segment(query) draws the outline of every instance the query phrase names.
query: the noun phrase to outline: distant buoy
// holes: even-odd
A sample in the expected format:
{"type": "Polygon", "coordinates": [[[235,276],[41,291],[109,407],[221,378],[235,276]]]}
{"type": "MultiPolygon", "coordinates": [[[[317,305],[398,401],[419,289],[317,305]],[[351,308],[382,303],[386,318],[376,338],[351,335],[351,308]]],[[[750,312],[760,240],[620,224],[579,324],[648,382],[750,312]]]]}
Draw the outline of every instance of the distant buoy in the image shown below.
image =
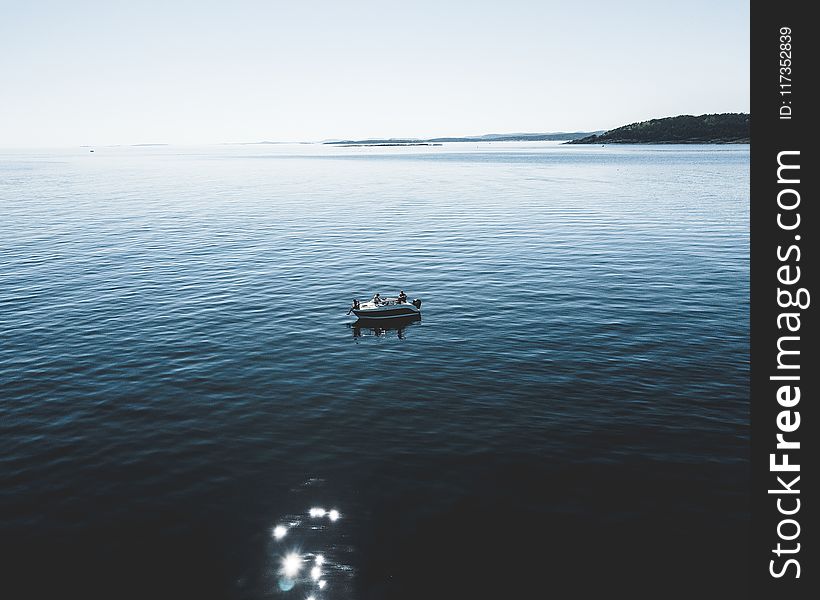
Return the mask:
{"type": "Polygon", "coordinates": [[[92,153],[95,151],[93,149],[89,151],[92,153]]]}

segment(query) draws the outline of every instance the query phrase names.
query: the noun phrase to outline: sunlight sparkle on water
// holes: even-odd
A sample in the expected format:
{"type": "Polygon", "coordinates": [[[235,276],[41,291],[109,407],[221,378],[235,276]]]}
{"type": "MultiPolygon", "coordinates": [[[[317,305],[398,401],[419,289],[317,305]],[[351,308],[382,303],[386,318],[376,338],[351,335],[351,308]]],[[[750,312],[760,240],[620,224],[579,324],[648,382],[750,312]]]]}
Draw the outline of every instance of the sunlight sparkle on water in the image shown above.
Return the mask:
{"type": "Polygon", "coordinates": [[[290,553],[282,560],[282,568],[284,575],[291,578],[296,576],[301,568],[302,559],[297,553],[290,553]]]}
{"type": "Polygon", "coordinates": [[[320,567],[316,566],[314,566],[311,570],[311,578],[316,581],[318,581],[321,577],[321,571],[320,567]]]}
{"type": "Polygon", "coordinates": [[[282,539],[286,535],[288,531],[286,527],[281,525],[277,525],[273,530],[273,537],[278,540],[282,539]]]}
{"type": "Polygon", "coordinates": [[[318,586],[320,589],[324,589],[324,586],[325,588],[327,582],[325,580],[321,580],[318,582],[318,586]]]}
{"type": "Polygon", "coordinates": [[[316,507],[309,509],[309,515],[314,518],[323,517],[326,513],[325,509],[317,507],[316,507]]]}
{"type": "Polygon", "coordinates": [[[334,522],[340,518],[340,514],[338,510],[333,509],[329,511],[328,515],[331,521],[335,521],[334,522]]]}
{"type": "Polygon", "coordinates": [[[320,554],[315,556],[315,563],[318,567],[319,566],[323,565],[324,561],[324,556],[320,554]]]}

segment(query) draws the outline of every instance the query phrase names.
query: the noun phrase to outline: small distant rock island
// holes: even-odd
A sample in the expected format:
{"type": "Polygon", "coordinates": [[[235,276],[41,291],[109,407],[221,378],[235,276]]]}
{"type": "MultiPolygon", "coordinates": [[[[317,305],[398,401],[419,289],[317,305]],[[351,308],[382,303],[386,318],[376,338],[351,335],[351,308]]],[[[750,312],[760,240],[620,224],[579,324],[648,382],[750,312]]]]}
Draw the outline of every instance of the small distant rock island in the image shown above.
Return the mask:
{"type": "Polygon", "coordinates": [[[743,113],[725,113],[721,114],[706,114],[698,116],[686,115],[650,120],[624,126],[601,133],[567,141],[566,144],[604,144],[608,143],[629,144],[698,144],[729,143],[748,144],[750,140],[750,115],[743,113]]]}

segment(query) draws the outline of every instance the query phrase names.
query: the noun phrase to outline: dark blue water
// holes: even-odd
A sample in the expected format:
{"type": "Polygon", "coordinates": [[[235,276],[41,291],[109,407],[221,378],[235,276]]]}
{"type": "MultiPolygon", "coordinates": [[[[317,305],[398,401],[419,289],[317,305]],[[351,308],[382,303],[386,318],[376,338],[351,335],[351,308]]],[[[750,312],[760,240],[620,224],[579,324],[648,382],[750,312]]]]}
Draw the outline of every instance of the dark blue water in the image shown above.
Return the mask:
{"type": "Polygon", "coordinates": [[[439,148],[385,149],[243,146],[202,149],[118,148],[56,152],[3,152],[0,164],[0,597],[277,598],[361,598],[582,597],[599,589],[645,592],[743,586],[747,521],[749,354],[749,146],[569,147],[550,144],[449,145],[439,148]],[[353,296],[393,295],[401,288],[424,301],[422,321],[397,328],[353,327],[345,314],[353,296]]]}

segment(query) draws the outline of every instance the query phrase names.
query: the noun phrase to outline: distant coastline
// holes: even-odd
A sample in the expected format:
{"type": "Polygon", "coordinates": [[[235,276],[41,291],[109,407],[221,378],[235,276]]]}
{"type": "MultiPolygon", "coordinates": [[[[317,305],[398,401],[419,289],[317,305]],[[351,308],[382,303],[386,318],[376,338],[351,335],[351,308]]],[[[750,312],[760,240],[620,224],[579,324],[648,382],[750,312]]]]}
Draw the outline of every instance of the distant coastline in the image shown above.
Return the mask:
{"type": "Polygon", "coordinates": [[[746,113],[719,113],[721,114],[685,115],[655,119],[634,123],[606,131],[580,132],[488,134],[479,136],[441,137],[424,139],[406,138],[381,138],[354,140],[350,139],[325,141],[321,144],[344,147],[359,146],[414,146],[437,145],[448,142],[511,142],[534,141],[559,141],[570,144],[748,144],[750,140],[750,115],[746,113]]]}
{"type": "MultiPolygon", "coordinates": [[[[257,145],[314,144],[339,147],[371,147],[440,146],[445,143],[534,142],[550,141],[572,144],[750,144],[750,115],[746,113],[719,113],[721,114],[681,115],[638,122],[608,130],[564,132],[487,134],[474,136],[449,136],[430,138],[390,138],[334,139],[315,141],[276,141],[266,140],[250,142],[224,142],[219,145],[257,145]]],[[[141,143],[130,145],[136,147],[168,146],[168,143],[141,143]]],[[[84,148],[93,146],[83,144],[84,148]]]]}
{"type": "Polygon", "coordinates": [[[509,142],[532,141],[567,141],[587,137],[603,131],[587,132],[524,133],[488,134],[477,136],[465,136],[459,137],[455,136],[424,139],[406,138],[379,138],[356,140],[332,140],[321,142],[326,145],[332,145],[345,147],[354,146],[429,146],[452,142],[509,142]]]}
{"type": "Polygon", "coordinates": [[[565,143],[572,144],[603,144],[607,143],[628,144],[748,144],[750,140],[750,115],[745,113],[722,113],[724,114],[685,115],[651,120],[630,124],[602,133],[571,140],[565,143]]]}
{"type": "Polygon", "coordinates": [[[441,143],[421,142],[385,142],[363,143],[359,142],[339,143],[331,143],[340,147],[395,147],[418,146],[441,146],[441,143]]]}

